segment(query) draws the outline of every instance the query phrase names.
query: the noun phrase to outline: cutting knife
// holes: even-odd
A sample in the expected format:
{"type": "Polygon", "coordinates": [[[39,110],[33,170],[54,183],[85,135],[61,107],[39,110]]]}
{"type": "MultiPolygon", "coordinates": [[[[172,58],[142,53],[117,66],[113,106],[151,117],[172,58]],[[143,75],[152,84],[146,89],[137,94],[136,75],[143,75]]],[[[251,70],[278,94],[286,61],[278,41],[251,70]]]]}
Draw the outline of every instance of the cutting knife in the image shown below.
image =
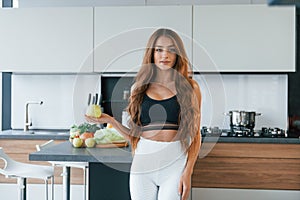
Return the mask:
{"type": "Polygon", "coordinates": [[[97,105],[98,99],[98,93],[96,93],[95,96],[95,105],[97,105]]]}
{"type": "Polygon", "coordinates": [[[91,93],[89,93],[88,98],[88,107],[90,105],[91,101],[91,93]]]}
{"type": "Polygon", "coordinates": [[[99,100],[99,104],[101,107],[102,99],[102,94],[100,94],[99,100]]]}
{"type": "Polygon", "coordinates": [[[93,96],[92,101],[92,105],[96,104],[95,103],[95,96],[93,96]]]}

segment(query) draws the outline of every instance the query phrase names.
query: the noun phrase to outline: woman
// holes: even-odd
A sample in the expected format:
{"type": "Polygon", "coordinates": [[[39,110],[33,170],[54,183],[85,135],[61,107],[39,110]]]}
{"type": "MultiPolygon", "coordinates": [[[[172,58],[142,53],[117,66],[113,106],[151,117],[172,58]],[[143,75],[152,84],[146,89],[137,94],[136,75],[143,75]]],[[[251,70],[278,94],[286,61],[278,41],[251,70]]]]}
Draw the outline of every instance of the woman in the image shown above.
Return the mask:
{"type": "Polygon", "coordinates": [[[132,85],[130,100],[127,109],[130,116],[129,129],[123,126],[112,117],[106,114],[102,114],[100,118],[86,117],[88,121],[96,123],[110,123],[128,140],[130,140],[133,154],[133,159],[130,176],[130,191],[132,200],[166,200],[187,199],[191,188],[191,178],[193,170],[201,144],[200,127],[201,94],[198,84],[193,79],[188,76],[189,61],[188,61],[182,40],[174,31],[167,29],[158,29],[150,37],[146,48],[142,66],[135,79],[135,83],[132,85]]]}

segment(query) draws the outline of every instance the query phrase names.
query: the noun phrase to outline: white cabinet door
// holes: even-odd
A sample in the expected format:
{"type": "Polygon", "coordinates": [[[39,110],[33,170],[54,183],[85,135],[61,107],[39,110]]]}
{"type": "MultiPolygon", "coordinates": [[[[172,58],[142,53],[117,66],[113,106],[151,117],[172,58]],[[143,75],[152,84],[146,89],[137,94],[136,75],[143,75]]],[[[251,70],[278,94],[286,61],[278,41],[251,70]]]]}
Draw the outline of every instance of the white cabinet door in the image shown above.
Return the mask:
{"type": "Polygon", "coordinates": [[[27,72],[92,72],[93,68],[93,59],[92,55],[93,43],[93,8],[68,8],[40,8],[0,9],[0,71],[27,72]]]}
{"type": "Polygon", "coordinates": [[[195,42],[193,46],[193,62],[195,71],[246,72],[295,72],[295,8],[286,6],[284,7],[269,7],[265,5],[217,5],[215,6],[195,6],[194,11],[193,35],[195,42]]]}
{"type": "Polygon", "coordinates": [[[238,199],[249,200],[266,200],[264,199],[280,200],[284,199],[287,200],[298,200],[300,195],[300,191],[296,190],[278,190],[246,189],[241,189],[219,188],[192,188],[192,200],[221,200],[219,199],[226,200],[238,199]]]}
{"type": "MultiPolygon", "coordinates": [[[[251,1],[255,1],[253,0],[162,0],[147,0],[146,3],[148,5],[206,5],[223,4],[221,5],[228,4],[251,4],[251,1]]],[[[265,1],[262,3],[266,3],[266,0],[261,0],[259,1],[265,1]]],[[[255,0],[257,1],[259,0],[255,0]]]]}
{"type": "Polygon", "coordinates": [[[191,39],[192,33],[192,6],[145,6],[141,7],[99,7],[95,8],[95,38],[94,71],[99,72],[134,72],[138,71],[141,64],[144,51],[147,41],[152,33],[158,28],[165,27],[175,30],[182,38],[186,48],[188,56],[191,60],[192,50],[192,43],[191,39]]]}

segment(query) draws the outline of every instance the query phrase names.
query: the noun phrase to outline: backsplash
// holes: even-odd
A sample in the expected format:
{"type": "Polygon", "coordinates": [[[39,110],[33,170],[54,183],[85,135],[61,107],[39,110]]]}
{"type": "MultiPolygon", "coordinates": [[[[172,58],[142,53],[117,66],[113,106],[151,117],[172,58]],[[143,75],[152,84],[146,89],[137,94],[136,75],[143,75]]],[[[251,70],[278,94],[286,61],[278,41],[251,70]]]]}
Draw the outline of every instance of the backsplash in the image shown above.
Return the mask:
{"type": "Polygon", "coordinates": [[[261,74],[253,75],[255,74],[247,75],[232,75],[205,74],[201,75],[195,75],[195,78],[198,82],[202,90],[202,117],[201,126],[206,126],[210,127],[217,126],[221,128],[229,128],[229,116],[225,116],[223,113],[233,110],[238,110],[253,111],[263,114],[260,116],[256,116],[255,121],[256,122],[255,129],[259,129],[262,127],[278,127],[284,129],[288,129],[288,117],[287,96],[288,86],[287,82],[288,78],[287,75],[261,74]]]}
{"type": "Polygon", "coordinates": [[[43,101],[42,105],[33,104],[29,106],[29,117],[32,121],[32,125],[31,129],[68,129],[74,123],[78,124],[84,122],[84,115],[87,105],[88,97],[88,93],[95,93],[99,91],[100,85],[100,75],[59,75],[51,74],[53,75],[42,74],[38,75],[36,74],[32,75],[28,74],[12,74],[12,129],[23,129],[25,112],[25,105],[27,101],[43,101]]]}
{"type": "MultiPolygon", "coordinates": [[[[198,81],[202,91],[202,117],[201,126],[217,126],[221,128],[229,128],[229,117],[222,114],[231,110],[239,110],[254,111],[263,114],[255,118],[256,124],[255,129],[259,129],[264,126],[269,127],[278,127],[283,129],[287,129],[288,116],[287,105],[287,75],[281,74],[233,74],[229,75],[211,74],[198,74],[193,77],[198,81]]],[[[25,104],[28,101],[44,101],[43,105],[30,105],[29,110],[33,125],[31,128],[38,129],[67,129],[74,123],[78,124],[84,122],[84,115],[87,104],[88,93],[95,93],[107,88],[107,86],[101,87],[100,75],[87,74],[85,75],[68,75],[18,74],[12,74],[12,129],[22,129],[24,124],[25,104]]],[[[123,86],[129,84],[129,80],[117,90],[124,90],[123,86]]],[[[122,110],[113,113],[120,113],[120,116],[115,116],[118,120],[121,116],[122,110]]],[[[110,81],[110,77],[105,77],[105,81],[110,81]]],[[[112,83],[116,79],[111,78],[112,83]]],[[[104,95],[104,101],[108,98],[104,95]]]]}

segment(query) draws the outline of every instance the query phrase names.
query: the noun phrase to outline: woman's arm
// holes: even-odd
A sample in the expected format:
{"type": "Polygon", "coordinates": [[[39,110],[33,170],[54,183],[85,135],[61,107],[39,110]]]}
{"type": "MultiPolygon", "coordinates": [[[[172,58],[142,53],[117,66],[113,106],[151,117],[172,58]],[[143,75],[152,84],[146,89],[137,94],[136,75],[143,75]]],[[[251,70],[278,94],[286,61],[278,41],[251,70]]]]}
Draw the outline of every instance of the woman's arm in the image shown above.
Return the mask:
{"type": "Polygon", "coordinates": [[[126,140],[130,140],[131,138],[129,131],[131,130],[124,126],[114,118],[107,114],[103,113],[102,112],[101,117],[97,118],[95,117],[85,116],[86,120],[89,122],[100,124],[107,123],[113,124],[112,125],[126,140]]]}
{"type": "MultiPolygon", "coordinates": [[[[188,197],[191,187],[191,179],[195,163],[196,163],[200,149],[201,145],[200,123],[200,121],[199,120],[199,129],[194,138],[189,148],[187,154],[188,152],[187,162],[180,181],[179,188],[179,192],[182,196],[182,200],[186,200],[188,197]]],[[[199,108],[199,112],[201,112],[201,103],[202,99],[200,90],[199,86],[195,80],[194,82],[194,91],[197,97],[200,109],[199,108]]]]}
{"type": "MultiPolygon", "coordinates": [[[[104,123],[109,123],[121,134],[122,134],[125,139],[131,141],[132,136],[130,134],[130,129],[124,126],[114,118],[108,114],[102,113],[100,118],[90,117],[85,115],[86,120],[93,123],[103,124],[104,123]]],[[[136,86],[136,83],[134,83],[131,87],[131,93],[132,93],[136,86]]]]}

